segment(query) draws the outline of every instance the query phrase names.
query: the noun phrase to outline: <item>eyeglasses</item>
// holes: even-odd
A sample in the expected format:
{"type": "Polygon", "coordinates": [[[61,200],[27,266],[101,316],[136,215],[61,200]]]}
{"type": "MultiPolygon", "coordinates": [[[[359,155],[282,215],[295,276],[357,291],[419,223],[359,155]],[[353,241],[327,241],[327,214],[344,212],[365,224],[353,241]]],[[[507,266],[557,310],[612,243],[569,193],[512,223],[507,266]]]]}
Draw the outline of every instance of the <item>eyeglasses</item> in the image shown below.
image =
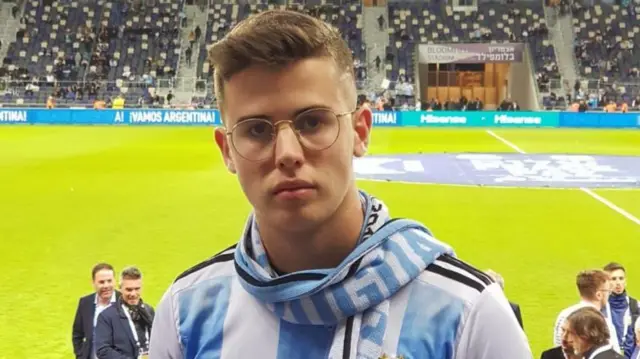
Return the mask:
{"type": "Polygon", "coordinates": [[[313,151],[320,151],[330,148],[336,141],[340,132],[340,122],[338,118],[353,114],[356,110],[340,113],[336,113],[330,109],[319,108],[305,111],[297,115],[294,120],[283,120],[273,123],[268,120],[260,118],[242,120],[235,125],[226,133],[230,138],[232,146],[239,155],[247,160],[255,162],[265,160],[271,156],[278,130],[281,124],[289,124],[293,130],[300,143],[305,149],[313,151]]]}

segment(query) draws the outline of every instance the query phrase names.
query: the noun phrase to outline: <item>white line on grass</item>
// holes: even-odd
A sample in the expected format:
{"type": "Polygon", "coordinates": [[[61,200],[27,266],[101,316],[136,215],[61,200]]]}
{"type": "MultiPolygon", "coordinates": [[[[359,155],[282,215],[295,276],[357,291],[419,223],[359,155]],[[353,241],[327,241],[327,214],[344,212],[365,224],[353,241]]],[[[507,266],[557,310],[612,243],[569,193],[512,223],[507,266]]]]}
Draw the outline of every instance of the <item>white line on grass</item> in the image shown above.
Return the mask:
{"type": "Polygon", "coordinates": [[[608,200],[602,197],[588,188],[581,187],[580,190],[581,190],[597,200],[604,204],[608,207],[622,215],[636,224],[640,225],[640,220],[628,212],[614,204],[608,200]]]}
{"type": "Polygon", "coordinates": [[[517,152],[521,154],[525,154],[527,153],[514,144],[500,136],[496,134],[492,131],[490,130],[486,130],[487,133],[505,144],[510,147],[517,152]]]}
{"type": "MultiPolygon", "coordinates": [[[[636,224],[640,225],[640,219],[639,219],[623,209],[589,189],[590,188],[581,187],[580,190],[597,200],[618,213],[636,224]]],[[[511,142],[496,134],[490,130],[485,130],[488,134],[502,142],[513,149],[517,152],[521,154],[525,154],[527,153],[511,142]]]]}

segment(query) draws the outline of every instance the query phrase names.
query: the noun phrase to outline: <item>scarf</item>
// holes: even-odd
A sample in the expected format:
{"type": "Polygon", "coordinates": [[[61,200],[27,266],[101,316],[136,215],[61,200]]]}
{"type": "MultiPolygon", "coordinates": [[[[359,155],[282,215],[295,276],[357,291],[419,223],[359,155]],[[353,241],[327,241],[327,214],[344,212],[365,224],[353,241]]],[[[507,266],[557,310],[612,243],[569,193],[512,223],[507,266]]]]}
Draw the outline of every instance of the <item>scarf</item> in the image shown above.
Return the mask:
{"type": "Polygon", "coordinates": [[[627,299],[626,291],[620,294],[614,294],[612,293],[609,297],[609,303],[611,314],[611,319],[616,330],[617,338],[618,342],[622,344],[625,333],[625,327],[624,318],[627,310],[629,306],[627,299]]]}
{"type": "Polygon", "coordinates": [[[382,354],[382,349],[391,297],[418,276],[442,254],[454,255],[452,248],[433,238],[429,230],[419,223],[403,219],[390,219],[388,210],[384,203],[364,192],[360,192],[364,211],[364,221],[357,247],[334,269],[306,270],[278,276],[270,265],[259,235],[254,216],[250,216],[243,236],[234,253],[236,270],[243,288],[263,303],[280,319],[294,324],[336,326],[334,337],[328,358],[379,358],[382,354]]]}

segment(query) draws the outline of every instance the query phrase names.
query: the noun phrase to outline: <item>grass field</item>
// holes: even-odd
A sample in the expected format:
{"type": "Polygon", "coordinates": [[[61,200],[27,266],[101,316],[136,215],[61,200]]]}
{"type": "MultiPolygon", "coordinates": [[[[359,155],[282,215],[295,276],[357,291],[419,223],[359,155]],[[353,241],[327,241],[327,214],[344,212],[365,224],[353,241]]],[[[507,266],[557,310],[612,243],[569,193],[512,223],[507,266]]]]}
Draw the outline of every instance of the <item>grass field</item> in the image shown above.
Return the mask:
{"type": "MultiPolygon", "coordinates": [[[[145,274],[144,298],[154,306],[175,275],[237,240],[249,210],[235,178],[226,172],[213,142],[211,128],[62,127],[0,127],[0,305],[0,358],[72,358],[71,325],[79,297],[90,292],[90,269],[97,261],[109,261],[119,269],[128,264],[138,265],[145,274]]],[[[439,238],[454,245],[459,256],[481,268],[492,268],[505,276],[507,297],[521,305],[526,331],[537,359],[541,350],[551,347],[553,321],[560,310],[577,301],[574,279],[577,271],[615,260],[627,264],[630,292],[640,296],[640,227],[580,190],[470,187],[369,182],[360,182],[361,187],[386,201],[394,216],[412,217],[427,224],[439,238]]],[[[575,153],[640,155],[640,131],[551,130],[493,130],[528,153],[575,153]]],[[[515,152],[512,148],[481,130],[457,130],[375,129],[370,154],[433,152],[515,152]]],[[[600,195],[640,218],[640,190],[594,190],[600,195]]]]}

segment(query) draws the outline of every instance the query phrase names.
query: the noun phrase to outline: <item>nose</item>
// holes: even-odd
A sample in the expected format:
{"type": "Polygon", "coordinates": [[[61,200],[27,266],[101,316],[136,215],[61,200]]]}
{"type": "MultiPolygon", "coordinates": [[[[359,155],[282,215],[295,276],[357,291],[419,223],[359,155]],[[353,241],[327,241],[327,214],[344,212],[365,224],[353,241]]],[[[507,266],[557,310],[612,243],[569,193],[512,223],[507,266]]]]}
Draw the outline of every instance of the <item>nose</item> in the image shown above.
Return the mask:
{"type": "Polygon", "coordinates": [[[281,169],[294,169],[300,167],[304,160],[304,151],[296,133],[289,123],[284,122],[277,124],[274,148],[275,164],[281,169]]]}

